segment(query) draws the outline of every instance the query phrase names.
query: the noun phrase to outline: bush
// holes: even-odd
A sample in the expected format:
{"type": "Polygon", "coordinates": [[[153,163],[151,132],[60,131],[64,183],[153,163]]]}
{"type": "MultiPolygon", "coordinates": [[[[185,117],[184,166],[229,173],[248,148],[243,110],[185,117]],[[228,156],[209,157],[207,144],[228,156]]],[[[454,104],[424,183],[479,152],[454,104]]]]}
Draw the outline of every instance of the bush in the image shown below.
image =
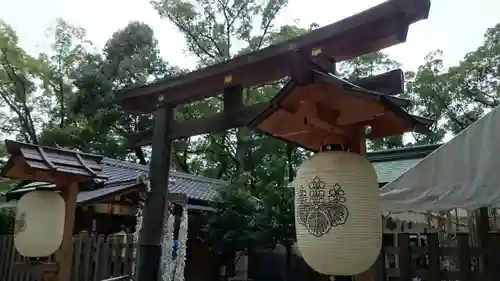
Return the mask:
{"type": "Polygon", "coordinates": [[[15,219],[15,208],[3,208],[1,209],[0,210],[0,235],[13,234],[13,231],[15,219]]]}

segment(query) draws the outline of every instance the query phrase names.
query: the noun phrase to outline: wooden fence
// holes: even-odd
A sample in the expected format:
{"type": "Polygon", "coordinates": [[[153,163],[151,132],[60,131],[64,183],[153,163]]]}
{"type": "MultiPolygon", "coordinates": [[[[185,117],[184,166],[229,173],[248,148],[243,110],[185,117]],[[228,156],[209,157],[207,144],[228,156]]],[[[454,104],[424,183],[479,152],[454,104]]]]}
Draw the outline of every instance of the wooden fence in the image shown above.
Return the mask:
{"type": "MultiPolygon", "coordinates": [[[[488,249],[479,249],[471,245],[469,234],[457,234],[444,246],[436,233],[418,235],[405,233],[394,235],[384,235],[384,246],[377,264],[377,281],[412,281],[417,276],[421,276],[424,281],[459,281],[500,281],[500,234],[494,233],[489,234],[488,249]]],[[[74,238],[73,268],[71,281],[98,281],[114,276],[130,274],[132,270],[133,244],[133,236],[96,236],[82,235],[74,238]]],[[[21,270],[17,270],[14,264],[22,260],[13,247],[12,236],[0,236],[0,281],[37,281],[31,273],[21,270]]]]}
{"type": "Polygon", "coordinates": [[[468,233],[459,233],[453,236],[447,241],[441,241],[437,233],[421,235],[409,234],[400,234],[393,236],[395,241],[394,246],[385,246],[377,263],[379,276],[376,280],[393,281],[391,280],[406,281],[419,280],[414,278],[420,276],[421,280],[430,281],[452,280],[457,281],[500,281],[500,233],[492,233],[488,234],[488,248],[480,249],[474,246],[468,233]]]}
{"type": "MultiPolygon", "coordinates": [[[[111,236],[96,236],[84,234],[74,237],[73,252],[73,268],[71,277],[71,281],[99,281],[110,277],[130,274],[132,271],[133,259],[133,236],[129,235],[125,236],[121,235],[111,236]]],[[[13,247],[13,236],[0,236],[0,281],[38,281],[38,278],[28,271],[18,268],[15,264],[23,261],[23,259],[13,247]]]]}

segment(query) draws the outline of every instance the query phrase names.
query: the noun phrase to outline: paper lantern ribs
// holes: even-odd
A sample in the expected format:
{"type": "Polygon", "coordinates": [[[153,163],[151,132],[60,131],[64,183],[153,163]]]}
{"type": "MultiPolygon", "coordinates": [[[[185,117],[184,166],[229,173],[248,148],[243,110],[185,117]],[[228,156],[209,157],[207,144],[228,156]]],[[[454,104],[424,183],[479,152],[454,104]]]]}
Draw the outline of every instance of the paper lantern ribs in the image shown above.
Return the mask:
{"type": "Polygon", "coordinates": [[[14,232],[14,245],[16,249],[22,256],[31,258],[46,257],[51,255],[56,252],[59,248],[63,239],[65,219],[65,202],[63,198],[55,192],[46,190],[28,192],[18,201],[17,208],[16,222],[14,232]]]}
{"type": "Polygon", "coordinates": [[[310,267],[321,273],[331,275],[355,275],[365,271],[373,264],[379,254],[382,238],[382,225],[377,177],[374,168],[366,158],[358,154],[344,151],[329,151],[318,153],[306,160],[297,171],[297,176],[293,183],[295,190],[295,224],[299,252],[310,267]]]}
{"type": "Polygon", "coordinates": [[[250,122],[250,127],[257,131],[266,133],[278,138],[298,145],[306,149],[319,152],[323,146],[335,144],[344,145],[345,137],[352,133],[354,128],[369,127],[370,131],[365,134],[367,139],[377,139],[412,131],[420,133],[428,133],[433,120],[411,115],[405,109],[410,104],[409,100],[363,88],[324,70],[312,70],[310,80],[306,83],[299,83],[292,78],[270,102],[270,106],[250,122]]]}

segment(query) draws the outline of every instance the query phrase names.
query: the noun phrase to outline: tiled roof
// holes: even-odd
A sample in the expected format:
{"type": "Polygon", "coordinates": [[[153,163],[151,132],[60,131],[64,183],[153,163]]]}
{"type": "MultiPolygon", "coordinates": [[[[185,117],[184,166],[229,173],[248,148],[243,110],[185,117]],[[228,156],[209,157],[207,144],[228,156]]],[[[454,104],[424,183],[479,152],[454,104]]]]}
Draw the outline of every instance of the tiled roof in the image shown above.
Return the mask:
{"type": "Polygon", "coordinates": [[[102,169],[101,164],[102,156],[84,153],[75,150],[71,150],[41,146],[9,140],[5,140],[5,145],[10,156],[5,166],[1,169],[0,174],[3,177],[13,179],[25,179],[29,175],[34,179],[48,181],[52,181],[59,177],[66,177],[73,176],[73,179],[78,178],[80,182],[86,181],[93,178],[100,178],[99,174],[102,169]],[[24,169],[14,169],[21,164],[24,169]],[[21,163],[15,159],[22,159],[21,163]]]}
{"type": "Polygon", "coordinates": [[[392,161],[378,162],[372,162],[377,174],[378,182],[384,184],[390,182],[398,177],[423,159],[424,158],[406,159],[392,161]]]}
{"type": "MultiPolygon", "coordinates": [[[[190,199],[209,201],[217,195],[216,187],[226,184],[224,181],[172,171],[170,173],[170,178],[169,191],[172,193],[176,193],[185,194],[190,199]]],[[[102,162],[103,168],[102,173],[108,177],[104,186],[115,186],[121,182],[138,180],[141,176],[145,175],[147,176],[149,172],[148,166],[139,164],[122,161],[109,158],[104,158],[102,162]]]]}
{"type": "Polygon", "coordinates": [[[379,184],[385,184],[395,179],[415,165],[441,145],[439,143],[434,145],[426,145],[393,149],[368,152],[368,158],[372,163],[377,173],[379,184]]]}
{"type": "MultiPolygon", "coordinates": [[[[393,180],[412,167],[437,148],[440,145],[429,145],[425,146],[420,146],[369,152],[368,157],[373,164],[378,176],[379,183],[384,184],[393,180]]],[[[212,179],[171,171],[170,175],[172,181],[169,186],[170,192],[185,194],[191,199],[209,201],[215,197],[217,193],[215,187],[225,185],[224,181],[212,179]]],[[[148,166],[116,160],[108,158],[104,158],[102,162],[103,166],[103,172],[108,178],[105,186],[109,187],[111,193],[111,186],[124,181],[136,180],[142,175],[147,175],[149,171],[148,166]]]]}
{"type": "MultiPolygon", "coordinates": [[[[427,146],[420,146],[385,150],[369,152],[368,157],[373,164],[376,171],[380,184],[384,184],[393,180],[412,167],[437,148],[440,145],[429,145],[427,146]]],[[[142,176],[146,176],[149,172],[148,166],[139,164],[122,161],[109,158],[103,158],[102,162],[103,168],[102,172],[107,178],[103,188],[81,192],[79,199],[86,193],[85,197],[97,197],[104,193],[109,194],[115,192],[117,188],[121,190],[127,188],[131,182],[137,181],[142,176]]],[[[218,180],[171,171],[170,173],[171,181],[169,185],[169,189],[171,193],[176,193],[185,194],[191,199],[206,201],[210,201],[217,195],[216,188],[225,184],[224,181],[218,180]]]]}
{"type": "MultiPolygon", "coordinates": [[[[101,162],[102,166],[102,170],[98,176],[101,177],[106,177],[106,180],[97,183],[90,186],[82,187],[78,194],[77,203],[83,203],[116,193],[122,192],[129,188],[135,188],[149,172],[148,166],[104,157],[101,162]]],[[[170,173],[169,193],[185,194],[190,200],[211,201],[217,194],[217,187],[225,185],[224,181],[172,171],[170,173]]],[[[29,183],[20,185],[7,193],[11,195],[9,200],[14,199],[28,191],[40,188],[53,188],[53,184],[41,182],[31,182],[29,183]]]]}
{"type": "MultiPolygon", "coordinates": [[[[106,180],[100,184],[95,184],[92,188],[85,190],[81,190],[78,195],[78,202],[82,203],[115,193],[120,192],[137,185],[143,177],[148,175],[149,171],[148,166],[109,158],[103,158],[102,163],[102,170],[98,176],[105,176],[106,180]]],[[[379,183],[384,184],[393,180],[412,167],[437,148],[440,145],[430,145],[405,148],[394,149],[379,151],[369,152],[368,157],[373,164],[378,176],[379,183]]],[[[169,193],[185,194],[190,200],[211,201],[217,194],[217,188],[226,184],[224,181],[172,171],[171,170],[170,175],[169,193]]],[[[16,188],[16,192],[11,190],[9,193],[25,192],[38,186],[47,185],[42,183],[31,183],[16,188]]]]}

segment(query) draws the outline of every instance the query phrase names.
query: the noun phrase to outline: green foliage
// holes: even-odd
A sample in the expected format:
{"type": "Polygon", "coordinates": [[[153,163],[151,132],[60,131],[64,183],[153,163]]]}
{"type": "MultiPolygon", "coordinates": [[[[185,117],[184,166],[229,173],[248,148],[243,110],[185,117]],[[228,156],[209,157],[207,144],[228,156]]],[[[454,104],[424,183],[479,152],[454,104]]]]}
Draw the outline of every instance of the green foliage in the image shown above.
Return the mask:
{"type": "Polygon", "coordinates": [[[259,192],[254,191],[240,178],[239,182],[235,182],[221,189],[213,206],[218,211],[208,214],[205,232],[205,238],[216,252],[223,256],[231,255],[238,251],[250,251],[264,247],[274,248],[277,243],[288,245],[295,240],[293,204],[293,187],[284,185],[262,187],[259,192]],[[253,193],[259,193],[259,199],[253,193]]]}
{"type": "Polygon", "coordinates": [[[255,245],[259,240],[263,230],[259,224],[257,218],[258,216],[259,202],[250,194],[249,189],[243,188],[238,184],[233,184],[221,189],[213,205],[218,212],[209,214],[206,226],[206,238],[213,250],[222,255],[228,253],[245,250],[251,245],[255,245]]]}
{"type": "Polygon", "coordinates": [[[11,234],[13,233],[15,216],[15,209],[13,208],[0,208],[0,235],[4,235],[11,234]]]}

